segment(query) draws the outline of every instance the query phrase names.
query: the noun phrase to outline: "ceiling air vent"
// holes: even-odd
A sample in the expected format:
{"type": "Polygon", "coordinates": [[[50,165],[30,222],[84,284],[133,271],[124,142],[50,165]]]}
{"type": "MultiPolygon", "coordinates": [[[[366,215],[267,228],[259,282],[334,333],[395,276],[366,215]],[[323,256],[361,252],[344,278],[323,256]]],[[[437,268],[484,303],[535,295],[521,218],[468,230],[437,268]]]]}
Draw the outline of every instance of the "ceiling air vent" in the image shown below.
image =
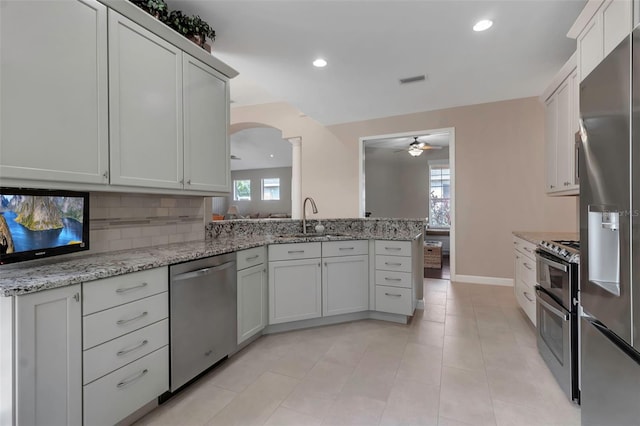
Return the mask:
{"type": "Polygon", "coordinates": [[[417,75],[419,76],[415,76],[404,78],[399,79],[399,81],[401,85],[406,84],[419,82],[427,80],[426,79],[426,75],[417,75]]]}

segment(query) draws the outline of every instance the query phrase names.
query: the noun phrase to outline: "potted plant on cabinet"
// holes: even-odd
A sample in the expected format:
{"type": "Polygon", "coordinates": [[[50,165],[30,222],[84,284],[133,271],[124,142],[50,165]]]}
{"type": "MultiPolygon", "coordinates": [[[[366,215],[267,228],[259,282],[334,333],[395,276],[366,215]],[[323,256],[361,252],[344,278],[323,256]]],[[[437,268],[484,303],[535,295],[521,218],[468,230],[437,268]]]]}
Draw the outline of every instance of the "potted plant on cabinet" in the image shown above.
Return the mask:
{"type": "Polygon", "coordinates": [[[202,20],[199,16],[188,16],[177,10],[175,10],[170,12],[165,22],[170,27],[196,44],[206,50],[210,51],[210,46],[205,42],[208,36],[212,41],[215,37],[215,32],[206,21],[202,20]]]}
{"type": "Polygon", "coordinates": [[[148,13],[153,16],[157,19],[164,21],[168,14],[168,7],[165,0],[131,0],[131,2],[148,13]]]}

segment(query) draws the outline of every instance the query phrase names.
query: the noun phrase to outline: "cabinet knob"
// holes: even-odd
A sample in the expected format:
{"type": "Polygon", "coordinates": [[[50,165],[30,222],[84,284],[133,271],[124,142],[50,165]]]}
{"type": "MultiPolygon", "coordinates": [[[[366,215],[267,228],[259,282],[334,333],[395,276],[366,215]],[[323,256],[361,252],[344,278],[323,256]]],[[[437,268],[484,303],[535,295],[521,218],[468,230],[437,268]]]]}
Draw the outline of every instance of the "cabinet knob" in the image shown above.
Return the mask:
{"type": "Polygon", "coordinates": [[[184,179],[181,179],[180,182],[181,185],[184,185],[184,179]]]}
{"type": "Polygon", "coordinates": [[[106,179],[110,178],[109,177],[109,173],[110,172],[106,171],[103,173],[103,177],[106,179]]]}
{"type": "Polygon", "coordinates": [[[189,180],[191,179],[187,180],[186,184],[187,182],[187,185],[191,185],[191,180],[189,180]]]}
{"type": "Polygon", "coordinates": [[[79,302],[80,300],[80,295],[79,293],[75,293],[73,297],[76,302],[79,302]]]}
{"type": "Polygon", "coordinates": [[[552,189],[556,187],[554,185],[550,185],[550,189],[552,189]]]}

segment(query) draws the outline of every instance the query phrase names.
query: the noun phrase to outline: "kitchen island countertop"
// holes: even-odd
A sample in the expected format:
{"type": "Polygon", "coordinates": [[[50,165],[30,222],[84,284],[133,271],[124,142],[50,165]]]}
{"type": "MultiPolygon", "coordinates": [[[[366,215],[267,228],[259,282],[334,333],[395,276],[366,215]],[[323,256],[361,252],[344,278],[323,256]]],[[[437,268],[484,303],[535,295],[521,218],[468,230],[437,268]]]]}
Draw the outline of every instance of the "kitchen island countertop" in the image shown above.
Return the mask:
{"type": "Polygon", "coordinates": [[[381,233],[359,232],[349,235],[343,234],[339,235],[306,237],[300,236],[248,235],[222,236],[218,238],[113,252],[83,255],[65,259],[53,258],[0,266],[0,296],[15,296],[125,274],[246,249],[271,244],[334,241],[360,239],[377,239],[410,241],[421,236],[410,233],[381,233]]]}

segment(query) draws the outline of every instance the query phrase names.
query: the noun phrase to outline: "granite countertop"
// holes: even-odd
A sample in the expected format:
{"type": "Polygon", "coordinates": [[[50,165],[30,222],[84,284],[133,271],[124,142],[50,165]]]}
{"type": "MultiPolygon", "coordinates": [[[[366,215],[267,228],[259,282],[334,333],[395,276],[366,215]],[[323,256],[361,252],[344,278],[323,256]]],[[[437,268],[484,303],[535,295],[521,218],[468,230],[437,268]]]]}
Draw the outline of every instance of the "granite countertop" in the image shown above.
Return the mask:
{"type": "Polygon", "coordinates": [[[361,232],[362,233],[302,237],[304,236],[245,235],[224,237],[204,240],[98,254],[93,254],[64,259],[54,258],[0,266],[0,296],[9,296],[20,295],[99,279],[178,263],[270,244],[334,241],[360,239],[377,239],[410,241],[421,236],[404,233],[361,232]]]}
{"type": "Polygon", "coordinates": [[[574,240],[578,241],[580,239],[578,232],[539,232],[517,231],[512,231],[513,235],[523,239],[537,245],[544,240],[574,240]]]}

